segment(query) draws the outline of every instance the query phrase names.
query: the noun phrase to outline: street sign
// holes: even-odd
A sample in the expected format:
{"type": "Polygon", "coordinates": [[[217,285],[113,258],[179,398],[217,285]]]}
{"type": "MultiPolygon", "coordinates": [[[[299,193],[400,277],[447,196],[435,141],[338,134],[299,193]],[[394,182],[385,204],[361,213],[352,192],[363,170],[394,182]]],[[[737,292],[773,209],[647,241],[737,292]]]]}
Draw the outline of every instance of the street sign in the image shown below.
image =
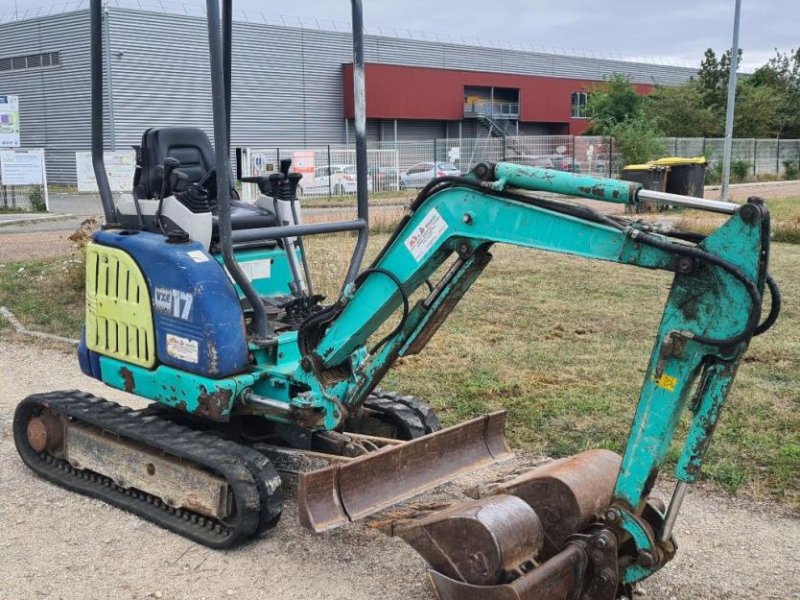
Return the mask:
{"type": "Polygon", "coordinates": [[[42,185],[44,181],[44,152],[40,149],[32,150],[0,150],[0,182],[4,186],[42,185]]]}

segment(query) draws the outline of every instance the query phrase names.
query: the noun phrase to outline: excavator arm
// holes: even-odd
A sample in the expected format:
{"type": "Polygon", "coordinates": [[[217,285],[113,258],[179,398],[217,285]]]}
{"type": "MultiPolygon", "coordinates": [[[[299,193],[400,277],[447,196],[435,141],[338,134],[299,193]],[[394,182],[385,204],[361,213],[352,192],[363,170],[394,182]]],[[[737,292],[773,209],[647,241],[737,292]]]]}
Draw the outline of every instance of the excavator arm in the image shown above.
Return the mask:
{"type": "Polygon", "coordinates": [[[656,234],[649,225],[606,216],[584,206],[531,195],[541,189],[614,202],[636,203],[644,192],[633,184],[612,180],[590,179],[591,186],[572,174],[500,164],[479,166],[475,171],[480,177],[439,180],[424,190],[399,228],[373,263],[345,291],[329,318],[315,331],[300,331],[300,344],[310,371],[298,374],[310,383],[327,382],[322,393],[343,394],[342,404],[355,410],[398,358],[419,352],[488,264],[492,244],[501,243],[672,272],[674,276],[643,383],[635,415],[610,502],[602,518],[621,540],[631,540],[634,548],[619,575],[619,584],[629,584],[647,577],[669,560],[675,552],[670,533],[687,484],[695,481],[739,363],[752,336],[759,331],[763,290],[766,282],[769,242],[769,215],[765,205],[756,198],[741,206],[709,202],[710,207],[732,213],[728,221],[706,238],[685,234],[656,234]],[[668,511],[660,511],[646,501],[675,435],[682,412],[690,410],[691,421],[674,475],[679,482],[668,511]],[[401,323],[372,349],[364,346],[393,313],[402,307],[401,323]],[[449,268],[412,307],[408,298],[450,260],[449,268]]]}

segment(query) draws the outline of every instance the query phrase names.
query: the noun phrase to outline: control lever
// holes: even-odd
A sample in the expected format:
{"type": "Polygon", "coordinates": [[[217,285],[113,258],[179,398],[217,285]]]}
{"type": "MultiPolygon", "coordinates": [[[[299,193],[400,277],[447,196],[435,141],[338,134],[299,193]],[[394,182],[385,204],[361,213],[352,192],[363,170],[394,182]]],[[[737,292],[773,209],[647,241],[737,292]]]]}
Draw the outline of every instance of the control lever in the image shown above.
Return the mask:
{"type": "Polygon", "coordinates": [[[171,174],[169,182],[169,189],[170,195],[183,192],[187,189],[189,177],[185,172],[178,170],[174,170],[171,174]]]}
{"type": "Polygon", "coordinates": [[[168,235],[161,221],[161,217],[164,199],[171,194],[171,183],[174,174],[180,179],[178,173],[183,176],[183,179],[188,180],[188,176],[184,173],[176,172],[175,169],[180,165],[180,161],[173,157],[167,157],[164,161],[163,165],[158,165],[157,170],[162,177],[162,181],[159,202],[154,218],[157,225],[163,234],[168,235]]]}
{"type": "Polygon", "coordinates": [[[168,196],[171,188],[170,183],[173,172],[180,164],[179,160],[173,157],[167,157],[164,161],[163,166],[160,167],[160,173],[162,176],[162,182],[160,196],[161,201],[168,196]]]}

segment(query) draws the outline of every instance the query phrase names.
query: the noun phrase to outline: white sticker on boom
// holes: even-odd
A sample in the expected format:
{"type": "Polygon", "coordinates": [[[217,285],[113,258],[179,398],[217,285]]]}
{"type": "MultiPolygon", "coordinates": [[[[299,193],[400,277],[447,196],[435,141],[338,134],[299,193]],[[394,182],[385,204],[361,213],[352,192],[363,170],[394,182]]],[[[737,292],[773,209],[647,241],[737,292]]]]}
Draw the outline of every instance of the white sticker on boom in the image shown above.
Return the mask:
{"type": "Polygon", "coordinates": [[[167,334],[166,339],[166,348],[169,355],[180,360],[191,363],[197,364],[199,361],[198,341],[181,337],[171,334],[167,334]]]}
{"type": "Polygon", "coordinates": [[[448,227],[446,222],[434,207],[430,211],[405,241],[405,245],[418,263],[441,237],[448,227]]]}
{"type": "Polygon", "coordinates": [[[194,262],[199,263],[208,262],[209,258],[200,250],[195,250],[187,252],[187,254],[194,262]]]}

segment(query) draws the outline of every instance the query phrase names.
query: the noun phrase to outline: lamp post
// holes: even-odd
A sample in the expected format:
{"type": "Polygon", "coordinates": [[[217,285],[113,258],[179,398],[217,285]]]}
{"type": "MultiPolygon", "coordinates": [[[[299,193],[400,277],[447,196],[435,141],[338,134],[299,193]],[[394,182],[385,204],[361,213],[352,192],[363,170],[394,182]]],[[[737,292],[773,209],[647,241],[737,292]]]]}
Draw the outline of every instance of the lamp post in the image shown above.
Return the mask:
{"type": "Polygon", "coordinates": [[[728,86],[723,165],[720,199],[726,202],[729,198],[729,187],[733,129],[735,100],[737,83],[738,55],[739,51],[739,28],[740,22],[741,0],[735,0],[735,9],[733,35],[730,62],[730,70],[728,86]]]}

